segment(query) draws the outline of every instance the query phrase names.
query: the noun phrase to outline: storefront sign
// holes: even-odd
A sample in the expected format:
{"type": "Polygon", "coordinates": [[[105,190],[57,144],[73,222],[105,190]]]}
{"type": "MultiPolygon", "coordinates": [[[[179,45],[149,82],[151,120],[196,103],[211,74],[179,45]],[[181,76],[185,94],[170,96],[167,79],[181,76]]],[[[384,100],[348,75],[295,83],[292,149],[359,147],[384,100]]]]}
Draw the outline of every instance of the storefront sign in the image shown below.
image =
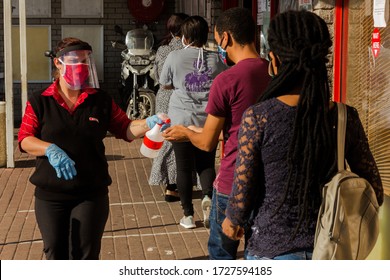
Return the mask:
{"type": "Polygon", "coordinates": [[[386,27],[387,22],[389,18],[389,0],[374,0],[373,11],[374,27],[386,27]]]}
{"type": "Polygon", "coordinates": [[[375,28],[372,35],[372,46],[371,46],[374,57],[377,58],[379,54],[380,50],[380,36],[379,29],[377,28],[375,28]]]}
{"type": "Polygon", "coordinates": [[[312,11],[313,9],[312,0],[299,0],[299,8],[300,10],[304,9],[302,10],[312,11]]]}

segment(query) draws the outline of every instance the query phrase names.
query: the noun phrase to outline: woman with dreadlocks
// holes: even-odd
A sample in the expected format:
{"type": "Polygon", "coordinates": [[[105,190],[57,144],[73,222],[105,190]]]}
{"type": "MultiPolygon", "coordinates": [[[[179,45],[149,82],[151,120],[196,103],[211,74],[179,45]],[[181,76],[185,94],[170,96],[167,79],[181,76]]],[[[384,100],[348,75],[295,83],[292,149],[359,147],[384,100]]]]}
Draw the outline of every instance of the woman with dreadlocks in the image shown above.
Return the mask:
{"type": "MultiPolygon", "coordinates": [[[[239,140],[233,188],[226,211],[226,218],[223,223],[223,231],[229,238],[237,240],[243,236],[243,228],[250,217],[254,217],[251,236],[245,254],[247,259],[310,259],[313,248],[317,215],[321,200],[321,187],[337,172],[336,159],[336,137],[337,107],[330,99],[326,65],[328,52],[332,44],[326,23],[316,14],[305,11],[289,11],[278,15],[271,21],[268,32],[270,64],[269,73],[273,78],[259,103],[248,108],[243,116],[239,133],[239,140]]],[[[383,201],[383,188],[378,170],[357,112],[353,107],[348,106],[348,112],[346,140],[346,158],[352,171],[369,181],[375,190],[380,205],[383,201]]]]}

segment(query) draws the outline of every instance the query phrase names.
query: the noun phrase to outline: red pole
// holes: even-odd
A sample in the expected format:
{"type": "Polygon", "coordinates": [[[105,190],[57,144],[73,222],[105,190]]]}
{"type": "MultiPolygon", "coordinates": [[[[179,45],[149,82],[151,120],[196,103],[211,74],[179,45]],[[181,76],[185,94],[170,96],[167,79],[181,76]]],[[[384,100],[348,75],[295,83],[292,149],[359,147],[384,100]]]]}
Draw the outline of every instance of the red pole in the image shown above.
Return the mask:
{"type": "Polygon", "coordinates": [[[222,9],[223,11],[229,9],[229,8],[238,7],[238,0],[223,0],[222,3],[222,9]]]}
{"type": "Polygon", "coordinates": [[[348,31],[348,4],[349,0],[336,0],[335,14],[334,33],[334,64],[333,93],[333,100],[339,102],[345,103],[346,99],[346,75],[347,65],[348,31]]]}
{"type": "Polygon", "coordinates": [[[257,0],[252,0],[252,16],[255,22],[257,22],[257,0]]]}

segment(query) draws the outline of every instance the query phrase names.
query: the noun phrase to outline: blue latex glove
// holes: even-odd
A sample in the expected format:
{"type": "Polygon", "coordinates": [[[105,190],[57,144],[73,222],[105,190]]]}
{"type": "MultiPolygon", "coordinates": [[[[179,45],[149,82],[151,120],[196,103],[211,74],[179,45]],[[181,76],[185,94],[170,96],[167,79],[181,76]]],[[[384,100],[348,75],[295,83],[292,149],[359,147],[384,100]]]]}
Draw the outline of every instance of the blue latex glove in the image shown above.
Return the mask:
{"type": "Polygon", "coordinates": [[[71,159],[69,157],[63,150],[56,145],[52,144],[46,149],[45,154],[48,158],[50,164],[52,165],[56,172],[58,178],[62,178],[62,177],[66,180],[70,180],[72,179],[76,176],[77,172],[75,168],[75,162],[71,159]]]}
{"type": "Polygon", "coordinates": [[[147,118],[146,119],[147,126],[151,129],[157,124],[162,124],[162,126],[160,130],[161,132],[170,127],[170,123],[165,123],[165,121],[161,119],[156,115],[154,115],[147,118]]]}

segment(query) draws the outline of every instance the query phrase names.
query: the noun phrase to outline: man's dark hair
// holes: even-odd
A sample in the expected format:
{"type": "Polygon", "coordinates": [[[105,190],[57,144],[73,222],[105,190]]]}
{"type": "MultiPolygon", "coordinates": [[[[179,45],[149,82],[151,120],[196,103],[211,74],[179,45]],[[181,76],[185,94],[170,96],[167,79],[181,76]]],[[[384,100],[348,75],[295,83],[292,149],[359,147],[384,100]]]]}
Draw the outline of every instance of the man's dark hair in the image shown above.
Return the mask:
{"type": "Polygon", "coordinates": [[[327,25],[324,20],[314,13],[306,11],[289,11],[276,16],[271,20],[268,32],[268,42],[271,50],[280,63],[277,74],[270,83],[260,100],[261,101],[287,94],[300,94],[294,125],[293,135],[289,149],[288,158],[289,174],[282,204],[286,201],[287,197],[295,196],[298,202],[300,211],[299,222],[297,226],[297,230],[310,214],[309,210],[313,202],[321,200],[320,189],[329,177],[334,165],[335,154],[329,151],[335,151],[333,141],[329,110],[330,94],[326,64],[328,61],[327,56],[332,43],[327,25]]]}
{"type": "Polygon", "coordinates": [[[241,45],[245,45],[253,43],[255,39],[256,26],[251,13],[248,9],[236,7],[237,8],[232,8],[225,11],[220,15],[216,22],[216,30],[219,35],[222,35],[223,32],[228,32],[234,39],[237,43],[241,45]]]}
{"type": "Polygon", "coordinates": [[[202,47],[207,43],[209,30],[208,24],[206,20],[202,17],[200,16],[189,16],[184,22],[181,27],[181,31],[183,36],[187,39],[188,43],[192,43],[192,46],[198,47],[202,47]]]}

